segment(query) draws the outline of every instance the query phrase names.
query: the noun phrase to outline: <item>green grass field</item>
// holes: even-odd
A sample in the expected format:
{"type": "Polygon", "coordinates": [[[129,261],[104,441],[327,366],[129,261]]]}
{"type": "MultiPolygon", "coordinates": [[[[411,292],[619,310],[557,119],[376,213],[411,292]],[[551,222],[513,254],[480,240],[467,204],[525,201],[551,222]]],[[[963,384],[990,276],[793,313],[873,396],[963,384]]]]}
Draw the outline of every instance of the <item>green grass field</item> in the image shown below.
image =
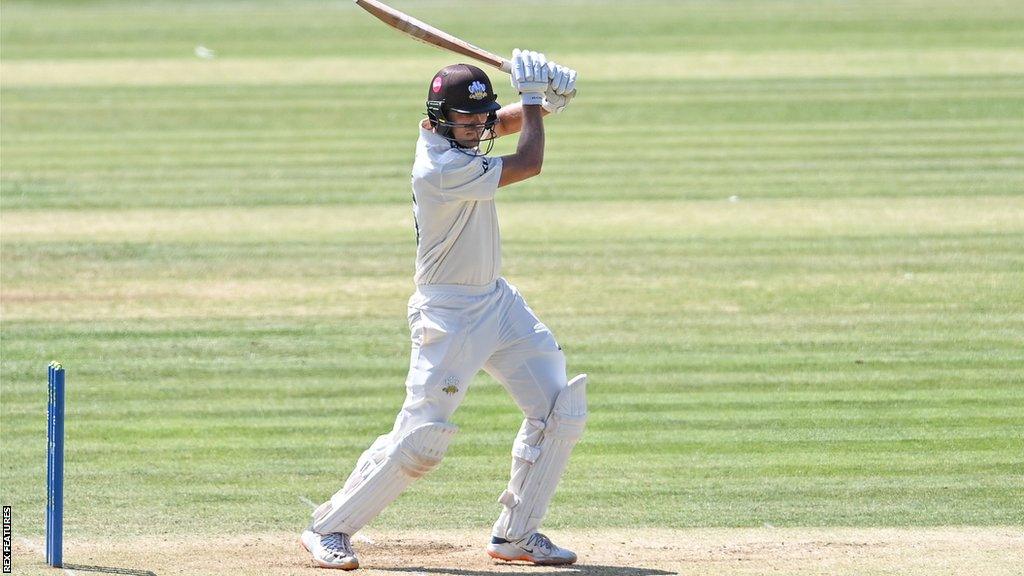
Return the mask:
{"type": "MultiPolygon", "coordinates": [[[[580,70],[579,97],[563,115],[549,118],[545,174],[500,192],[505,270],[564,345],[571,371],[591,374],[591,417],[545,525],[554,529],[790,527],[1021,527],[1024,510],[1024,16],[1018,2],[821,1],[472,3],[394,1],[394,5],[495,52],[535,48],[580,70]]],[[[40,539],[45,501],[45,367],[54,358],[68,368],[66,530],[68,540],[297,532],[309,516],[303,497],[319,502],[336,490],[366,444],[389,428],[401,401],[409,347],[405,315],[415,248],[408,178],[424,93],[433,71],[457,59],[391,32],[347,2],[4,2],[2,9],[2,501],[14,509],[15,537],[40,539]],[[194,56],[197,45],[216,51],[213,60],[194,56]]],[[[462,430],[442,466],[392,505],[373,526],[382,529],[489,529],[508,470],[508,451],[521,417],[501,387],[481,373],[454,421],[462,430]]],[[[494,73],[501,101],[513,102],[506,79],[494,73]]],[[[500,154],[514,150],[514,137],[496,146],[500,154]]]]}

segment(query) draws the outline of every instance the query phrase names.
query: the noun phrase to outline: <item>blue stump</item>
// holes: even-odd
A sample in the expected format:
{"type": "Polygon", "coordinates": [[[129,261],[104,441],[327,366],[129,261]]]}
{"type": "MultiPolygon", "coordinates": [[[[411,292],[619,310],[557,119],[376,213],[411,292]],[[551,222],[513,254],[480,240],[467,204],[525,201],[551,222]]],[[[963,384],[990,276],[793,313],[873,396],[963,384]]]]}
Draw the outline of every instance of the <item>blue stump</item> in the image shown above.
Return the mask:
{"type": "Polygon", "coordinates": [[[60,363],[51,362],[48,368],[48,435],[46,536],[46,562],[51,566],[58,567],[62,566],[63,498],[64,429],[65,372],[60,363]]]}

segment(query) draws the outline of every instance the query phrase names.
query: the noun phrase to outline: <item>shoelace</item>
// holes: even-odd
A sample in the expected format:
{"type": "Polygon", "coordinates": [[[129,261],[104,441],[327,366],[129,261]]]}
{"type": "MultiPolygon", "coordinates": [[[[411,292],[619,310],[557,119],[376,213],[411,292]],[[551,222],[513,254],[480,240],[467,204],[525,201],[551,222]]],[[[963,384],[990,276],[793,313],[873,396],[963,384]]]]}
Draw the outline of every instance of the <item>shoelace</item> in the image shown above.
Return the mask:
{"type": "Polygon", "coordinates": [[[341,533],[331,533],[321,537],[321,545],[326,549],[337,555],[351,555],[352,553],[350,538],[347,534],[341,533]]]}
{"type": "Polygon", "coordinates": [[[543,547],[549,550],[554,550],[555,546],[549,538],[542,533],[536,532],[531,536],[527,542],[527,546],[533,545],[543,547]]]}

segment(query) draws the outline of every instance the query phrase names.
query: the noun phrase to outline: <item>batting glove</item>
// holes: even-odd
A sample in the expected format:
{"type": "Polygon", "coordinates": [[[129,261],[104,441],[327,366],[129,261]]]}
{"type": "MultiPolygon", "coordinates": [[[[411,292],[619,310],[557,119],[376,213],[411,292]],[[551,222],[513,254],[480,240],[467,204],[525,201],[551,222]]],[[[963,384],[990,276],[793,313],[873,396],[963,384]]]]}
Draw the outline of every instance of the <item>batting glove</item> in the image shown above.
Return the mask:
{"type": "Polygon", "coordinates": [[[541,53],[516,49],[512,53],[511,68],[512,86],[519,92],[524,105],[543,105],[544,95],[549,85],[549,72],[546,57],[541,53]]]}
{"type": "Polygon", "coordinates": [[[577,75],[576,71],[567,67],[552,62],[548,62],[549,82],[545,92],[543,105],[544,109],[551,113],[561,113],[575,95],[575,86],[577,75]]]}

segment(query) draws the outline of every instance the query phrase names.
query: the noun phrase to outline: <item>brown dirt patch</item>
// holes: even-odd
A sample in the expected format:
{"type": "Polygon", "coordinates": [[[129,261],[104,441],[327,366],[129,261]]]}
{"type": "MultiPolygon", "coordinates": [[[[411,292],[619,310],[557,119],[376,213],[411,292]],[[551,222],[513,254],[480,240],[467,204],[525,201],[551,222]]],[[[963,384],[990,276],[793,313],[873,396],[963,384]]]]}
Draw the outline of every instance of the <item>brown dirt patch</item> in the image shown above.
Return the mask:
{"type": "MultiPolygon", "coordinates": [[[[533,576],[575,575],[604,576],[713,575],[718,576],[775,574],[794,575],[920,575],[934,576],[970,574],[997,576],[1016,574],[1024,561],[1024,527],[962,528],[881,529],[829,528],[688,529],[682,530],[650,529],[550,532],[557,542],[577,550],[581,561],[573,567],[555,568],[493,562],[482,552],[485,532],[443,531],[430,533],[368,530],[357,538],[356,547],[364,568],[354,573],[370,576],[502,576],[517,574],[533,576]]],[[[107,573],[153,573],[159,575],[315,575],[336,574],[315,568],[297,542],[297,533],[274,533],[225,537],[144,537],[115,541],[85,541],[74,538],[66,544],[65,559],[73,576],[97,574],[91,567],[111,567],[107,573]]],[[[14,574],[61,574],[43,565],[41,539],[14,538],[14,574]]]]}

